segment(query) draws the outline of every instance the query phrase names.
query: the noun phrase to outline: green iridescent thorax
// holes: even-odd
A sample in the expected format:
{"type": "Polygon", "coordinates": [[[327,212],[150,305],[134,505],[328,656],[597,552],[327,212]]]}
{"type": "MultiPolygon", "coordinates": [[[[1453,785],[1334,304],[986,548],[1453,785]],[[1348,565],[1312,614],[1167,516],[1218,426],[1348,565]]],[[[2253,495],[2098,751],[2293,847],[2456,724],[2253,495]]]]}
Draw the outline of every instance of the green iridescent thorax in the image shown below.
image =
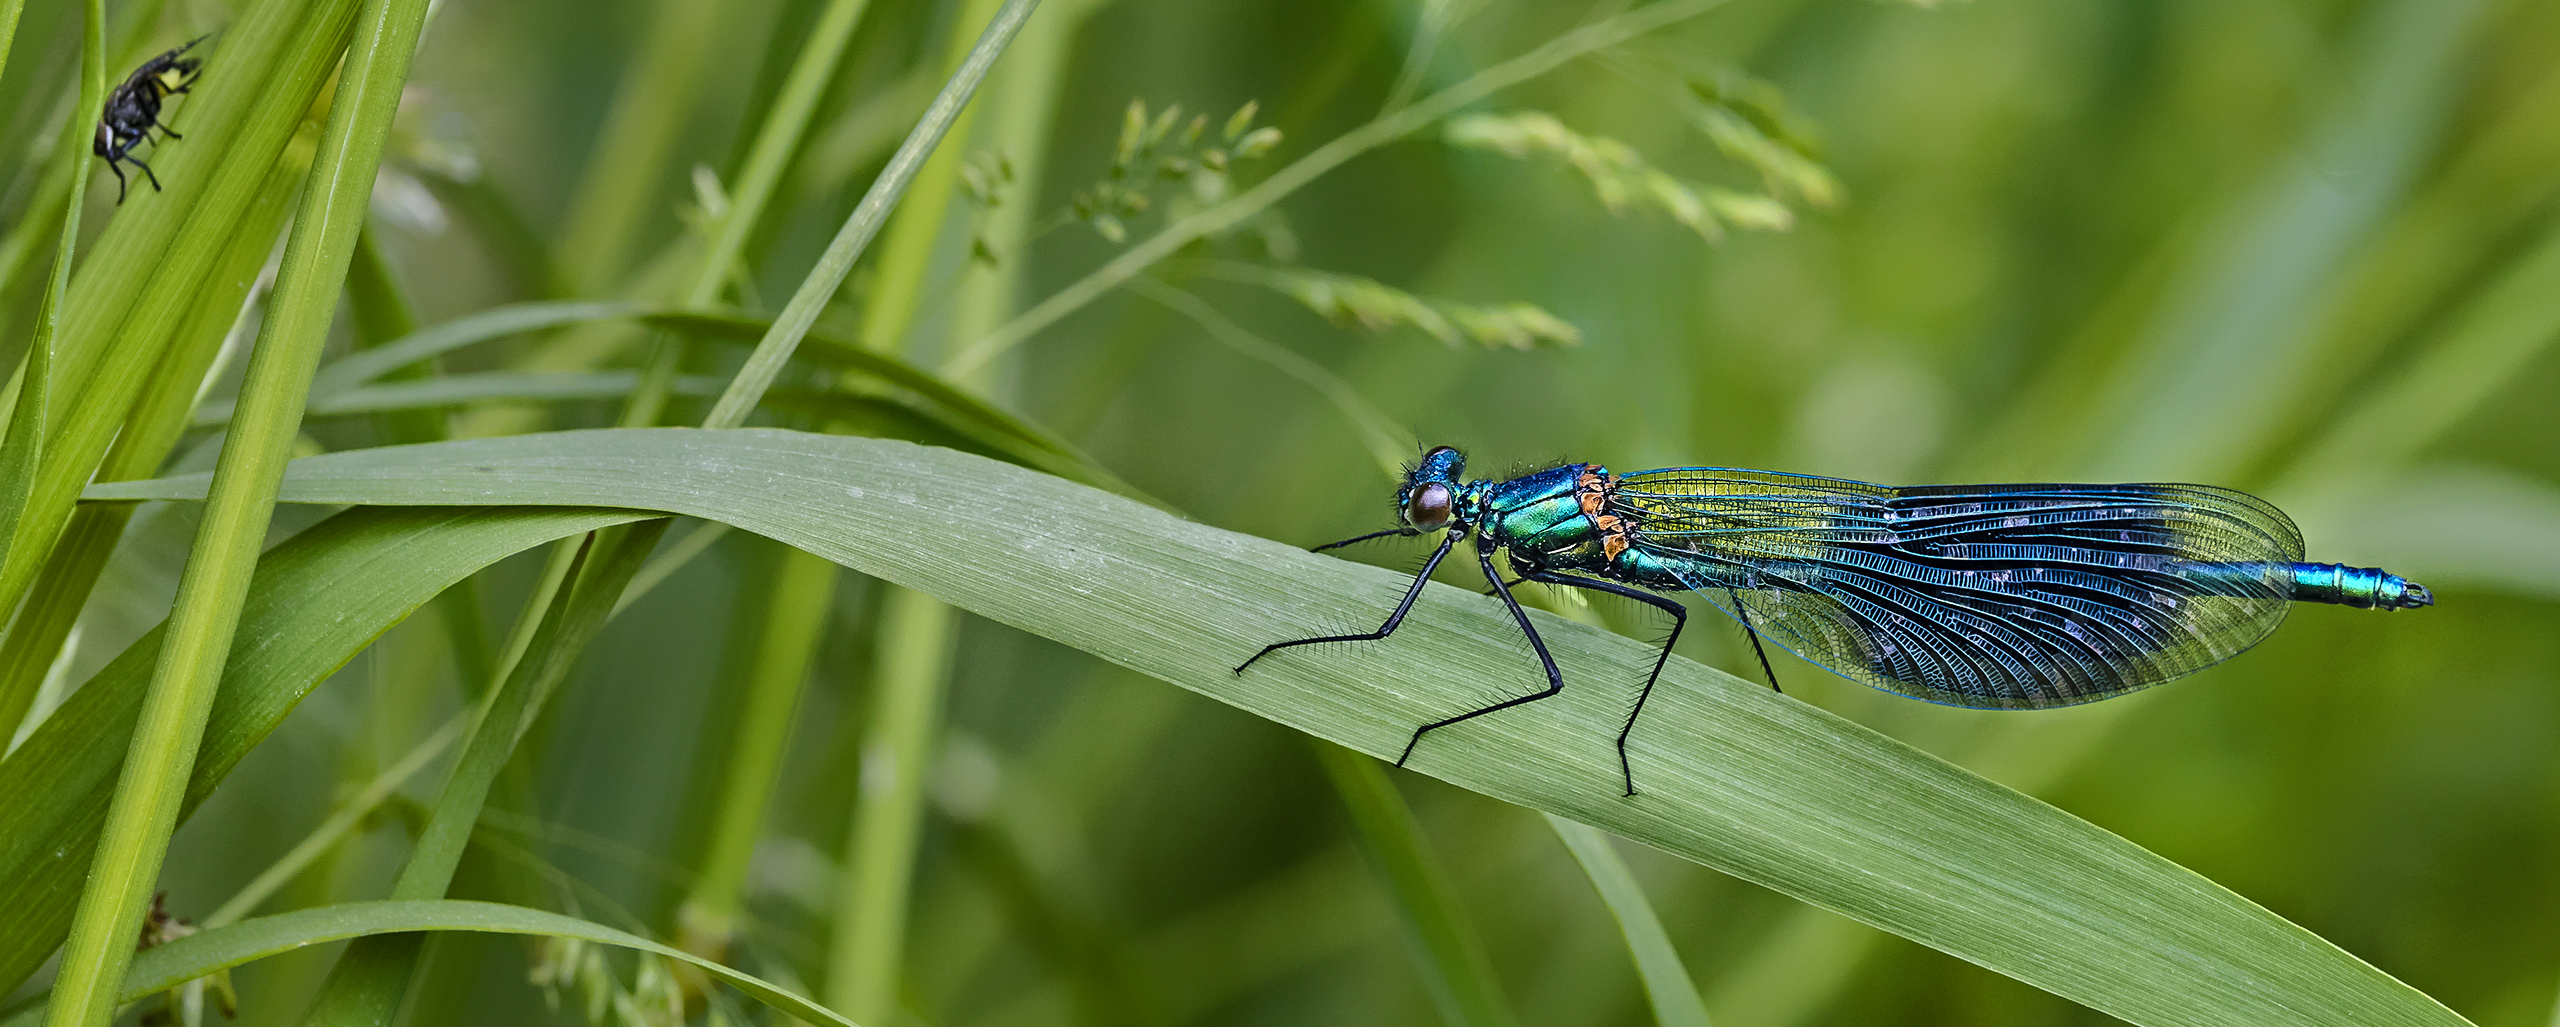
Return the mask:
{"type": "Polygon", "coordinates": [[[1588,465],[1570,465],[1499,483],[1490,483],[1486,497],[1488,516],[1485,529],[1494,541],[1531,558],[1560,554],[1584,545],[1597,546],[1600,530],[1581,500],[1579,483],[1593,473],[1605,478],[1605,470],[1588,465]]]}
{"type": "Polygon", "coordinates": [[[1458,519],[1471,530],[1485,529],[1502,515],[1492,507],[1491,493],[1498,483],[1483,478],[1462,485],[1457,493],[1456,508],[1460,513],[1458,519]]]}

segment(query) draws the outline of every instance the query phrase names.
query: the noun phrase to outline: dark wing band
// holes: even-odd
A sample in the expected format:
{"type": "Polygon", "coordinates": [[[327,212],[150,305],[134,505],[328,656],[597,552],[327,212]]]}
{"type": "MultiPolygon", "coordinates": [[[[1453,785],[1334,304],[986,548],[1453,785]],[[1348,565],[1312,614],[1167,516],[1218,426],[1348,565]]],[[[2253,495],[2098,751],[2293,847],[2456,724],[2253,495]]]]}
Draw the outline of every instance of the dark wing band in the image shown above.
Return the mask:
{"type": "Polygon", "coordinates": [[[1978,708],[2042,708],[2092,701],[2172,679],[2236,655],[2274,631],[2290,603],[2290,564],[2302,557],[2298,532],[2278,510],[2244,493],[2193,485],[2007,485],[1904,488],[1740,470],[1685,468],[1626,476],[1613,493],[1638,545],[1674,569],[1681,583],[1796,653],[1854,680],[1931,701],[1978,708]]]}

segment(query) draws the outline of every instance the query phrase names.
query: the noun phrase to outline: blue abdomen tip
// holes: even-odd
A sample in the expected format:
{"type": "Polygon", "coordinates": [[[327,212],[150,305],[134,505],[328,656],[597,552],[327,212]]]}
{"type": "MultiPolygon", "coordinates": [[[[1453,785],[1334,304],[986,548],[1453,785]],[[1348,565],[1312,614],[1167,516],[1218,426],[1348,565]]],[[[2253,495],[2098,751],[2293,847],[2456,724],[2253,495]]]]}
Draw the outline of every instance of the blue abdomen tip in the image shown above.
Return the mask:
{"type": "Polygon", "coordinates": [[[2360,608],[2389,610],[2419,608],[2433,605],[2432,595],[2424,586],[2376,568],[2362,568],[2333,564],[2297,563],[2293,565],[2294,600],[2330,603],[2360,608]]]}

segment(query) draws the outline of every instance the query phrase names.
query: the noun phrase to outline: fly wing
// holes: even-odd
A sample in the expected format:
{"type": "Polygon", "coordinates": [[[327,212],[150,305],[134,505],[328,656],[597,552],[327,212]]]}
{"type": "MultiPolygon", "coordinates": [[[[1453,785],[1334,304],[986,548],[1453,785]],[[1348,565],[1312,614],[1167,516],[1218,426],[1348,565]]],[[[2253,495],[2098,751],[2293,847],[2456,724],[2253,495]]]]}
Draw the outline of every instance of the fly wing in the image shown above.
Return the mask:
{"type": "Polygon", "coordinates": [[[2241,492],[2195,485],[2002,485],[1893,488],[1830,479],[1713,468],[1684,468],[1626,476],[1612,497],[1636,544],[1674,570],[1681,583],[1790,650],[1851,679],[1930,701],[1977,708],[2043,708],[2092,701],[2169,680],[2236,655],[2274,630],[2290,602],[2290,563],[2301,559],[2300,535],[2279,510],[2241,492]]]}

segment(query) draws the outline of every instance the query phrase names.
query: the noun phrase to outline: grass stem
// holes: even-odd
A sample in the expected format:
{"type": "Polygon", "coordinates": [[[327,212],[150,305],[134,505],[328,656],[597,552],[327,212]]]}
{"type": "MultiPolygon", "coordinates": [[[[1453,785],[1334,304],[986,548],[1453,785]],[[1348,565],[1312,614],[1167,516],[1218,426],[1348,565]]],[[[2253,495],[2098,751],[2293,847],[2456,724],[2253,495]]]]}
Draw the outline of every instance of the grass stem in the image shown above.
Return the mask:
{"type": "MultiPolygon", "coordinates": [[[[73,921],[48,1018],[48,1027],[99,1027],[110,1020],[140,917],[160,870],[246,593],[329,327],[428,4],[425,0],[378,0],[367,7],[348,57],[284,261],[273,304],[247,371],[239,412],[214,474],[214,481],[88,881],[73,921]]],[[[101,79],[103,18],[99,0],[90,0],[86,37],[92,75],[101,79]]]]}
{"type": "Polygon", "coordinates": [[[990,22],[817,262],[704,421],[704,428],[723,428],[741,425],[784,366],[915,178],[921,166],[947,132],[999,56],[1034,9],[1039,0],[1008,0],[990,22]]]}
{"type": "Polygon", "coordinates": [[[797,549],[785,549],[771,588],[772,599],[748,673],[746,692],[717,803],[707,852],[693,890],[677,914],[686,948],[718,959],[727,949],[743,904],[750,861],[759,838],[794,727],[794,719],[833,605],[837,579],[836,565],[797,549]]]}
{"type": "Polygon", "coordinates": [[[1518,1022],[1495,976],[1479,935],[1469,921],[1444,866],[1431,852],[1418,822],[1379,760],[1319,738],[1309,738],[1309,745],[1344,805],[1356,841],[1389,894],[1426,989],[1447,1027],[1508,1027],[1518,1022]]]}
{"type": "Polygon", "coordinates": [[[916,842],[921,836],[925,780],[939,730],[958,612],[930,595],[892,587],[884,599],[878,665],[872,678],[874,698],[861,751],[860,789],[834,919],[836,934],[829,946],[826,1004],[858,1022],[885,1023],[893,1019],[903,955],[916,842]]]}
{"type": "Polygon", "coordinates": [[[1397,140],[1497,91],[1536,78],[1576,58],[1692,17],[1721,5],[1725,0],[1667,0],[1576,29],[1520,56],[1476,74],[1447,89],[1379,117],[1332,140],[1243,193],[1177,221],[958,352],[945,367],[947,376],[963,379],[1005,351],[1126,282],[1196,240],[1237,225],[1356,156],[1397,140]]]}

